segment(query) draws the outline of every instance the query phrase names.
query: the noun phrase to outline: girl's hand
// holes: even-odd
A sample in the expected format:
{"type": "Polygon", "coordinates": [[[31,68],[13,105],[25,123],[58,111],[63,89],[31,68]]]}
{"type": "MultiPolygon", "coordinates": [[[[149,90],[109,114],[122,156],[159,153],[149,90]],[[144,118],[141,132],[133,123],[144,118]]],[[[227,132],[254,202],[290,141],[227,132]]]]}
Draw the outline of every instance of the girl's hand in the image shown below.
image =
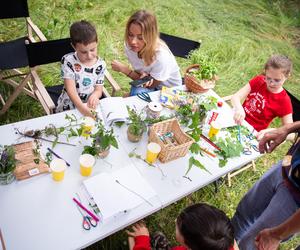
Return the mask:
{"type": "Polygon", "coordinates": [[[132,227],[132,231],[130,231],[126,230],[127,234],[131,237],[135,237],[143,235],[145,236],[149,236],[149,232],[146,226],[143,222],[139,222],[135,224],[132,227]]]}
{"type": "Polygon", "coordinates": [[[111,64],[113,70],[119,72],[126,74],[127,72],[126,73],[127,66],[124,64],[116,60],[113,60],[111,64]]]}
{"type": "Polygon", "coordinates": [[[99,103],[99,98],[97,94],[93,93],[93,95],[92,93],[88,99],[87,103],[87,107],[92,109],[96,109],[96,108],[99,103]]]}
{"type": "Polygon", "coordinates": [[[246,115],[244,110],[241,106],[241,108],[236,108],[235,110],[234,117],[233,117],[235,122],[237,123],[235,124],[241,125],[241,124],[245,118],[246,115]]]}

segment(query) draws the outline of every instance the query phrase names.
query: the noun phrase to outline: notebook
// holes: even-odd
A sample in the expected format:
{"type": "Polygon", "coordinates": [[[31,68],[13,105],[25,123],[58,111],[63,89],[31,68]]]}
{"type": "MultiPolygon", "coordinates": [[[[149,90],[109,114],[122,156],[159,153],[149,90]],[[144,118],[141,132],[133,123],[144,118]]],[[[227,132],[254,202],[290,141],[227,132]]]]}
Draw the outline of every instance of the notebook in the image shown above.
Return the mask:
{"type": "Polygon", "coordinates": [[[151,202],[151,198],[155,197],[157,194],[149,184],[142,176],[134,166],[130,165],[110,173],[101,173],[84,181],[84,185],[87,191],[99,208],[103,221],[117,215],[124,211],[128,211],[140,205],[145,203],[152,207],[154,202],[151,202]]]}
{"type": "Polygon", "coordinates": [[[100,114],[99,116],[104,120],[105,124],[109,126],[113,124],[115,122],[126,121],[129,116],[128,113],[127,108],[124,101],[124,98],[120,97],[108,97],[101,99],[97,109],[98,114],[100,114]]]}

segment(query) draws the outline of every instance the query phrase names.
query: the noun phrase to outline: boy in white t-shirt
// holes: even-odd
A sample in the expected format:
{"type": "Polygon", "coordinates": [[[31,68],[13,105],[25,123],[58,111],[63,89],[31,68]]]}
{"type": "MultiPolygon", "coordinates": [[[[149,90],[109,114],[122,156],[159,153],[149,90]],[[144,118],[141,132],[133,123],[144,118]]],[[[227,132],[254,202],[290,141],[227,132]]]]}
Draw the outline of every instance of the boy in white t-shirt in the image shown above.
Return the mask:
{"type": "Polygon", "coordinates": [[[134,80],[142,78],[146,76],[151,76],[153,79],[143,85],[143,87],[132,87],[131,90],[130,95],[135,95],[142,92],[150,92],[159,89],[163,86],[171,87],[180,85],[182,84],[182,80],[179,67],[174,56],[165,43],[160,39],[156,19],[154,15],[144,10],[140,10],[133,14],[129,19],[127,23],[125,35],[125,52],[131,65],[134,70],[132,70],[126,65],[116,60],[112,61],[112,69],[116,71],[121,72],[134,80]]]}
{"type": "Polygon", "coordinates": [[[64,80],[64,87],[61,95],[60,95],[56,109],[56,112],[77,108],[83,115],[93,117],[91,110],[95,109],[99,102],[99,99],[102,95],[104,79],[104,74],[106,67],[105,62],[97,56],[97,48],[98,42],[96,30],[93,25],[86,21],[80,21],[72,24],[70,28],[70,32],[71,42],[75,52],[67,54],[62,58],[62,69],[61,73],[64,80]]]}

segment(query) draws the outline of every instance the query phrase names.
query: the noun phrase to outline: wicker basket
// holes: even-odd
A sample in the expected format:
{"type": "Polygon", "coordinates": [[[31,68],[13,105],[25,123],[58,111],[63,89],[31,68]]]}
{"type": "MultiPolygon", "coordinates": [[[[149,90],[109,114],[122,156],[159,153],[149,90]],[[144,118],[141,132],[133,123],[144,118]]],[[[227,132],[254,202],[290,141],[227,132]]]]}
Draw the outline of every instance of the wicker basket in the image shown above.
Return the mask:
{"type": "Polygon", "coordinates": [[[217,76],[215,76],[214,74],[213,79],[209,80],[204,79],[202,80],[198,80],[190,73],[194,70],[198,70],[200,67],[200,65],[199,64],[195,64],[190,66],[186,69],[184,78],[184,82],[188,90],[194,93],[202,93],[206,92],[210,89],[212,89],[215,85],[215,81],[217,80],[217,76]]]}
{"type": "Polygon", "coordinates": [[[177,119],[168,119],[170,120],[163,121],[152,125],[150,129],[149,141],[158,143],[161,147],[161,151],[158,157],[160,161],[164,163],[185,156],[187,153],[194,140],[189,136],[181,129],[177,119]],[[159,138],[166,133],[171,132],[175,135],[173,136],[177,144],[171,145],[164,143],[162,139],[159,138]]]}

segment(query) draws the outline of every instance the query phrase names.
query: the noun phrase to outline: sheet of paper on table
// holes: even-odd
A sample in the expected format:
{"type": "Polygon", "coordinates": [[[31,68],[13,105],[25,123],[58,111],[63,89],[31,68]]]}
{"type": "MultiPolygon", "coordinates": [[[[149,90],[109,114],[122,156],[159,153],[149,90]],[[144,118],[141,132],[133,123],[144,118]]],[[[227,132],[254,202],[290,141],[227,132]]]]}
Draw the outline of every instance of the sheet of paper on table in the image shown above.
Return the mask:
{"type": "Polygon", "coordinates": [[[134,166],[127,166],[115,171],[111,173],[102,173],[90,178],[83,182],[89,194],[94,200],[100,210],[103,220],[110,218],[118,214],[123,211],[127,211],[136,207],[149,200],[157,195],[153,189],[141,175],[138,171],[134,166]],[[118,180],[122,185],[119,184],[115,181],[118,180]],[[128,190],[134,191],[134,193],[128,190]]]}

